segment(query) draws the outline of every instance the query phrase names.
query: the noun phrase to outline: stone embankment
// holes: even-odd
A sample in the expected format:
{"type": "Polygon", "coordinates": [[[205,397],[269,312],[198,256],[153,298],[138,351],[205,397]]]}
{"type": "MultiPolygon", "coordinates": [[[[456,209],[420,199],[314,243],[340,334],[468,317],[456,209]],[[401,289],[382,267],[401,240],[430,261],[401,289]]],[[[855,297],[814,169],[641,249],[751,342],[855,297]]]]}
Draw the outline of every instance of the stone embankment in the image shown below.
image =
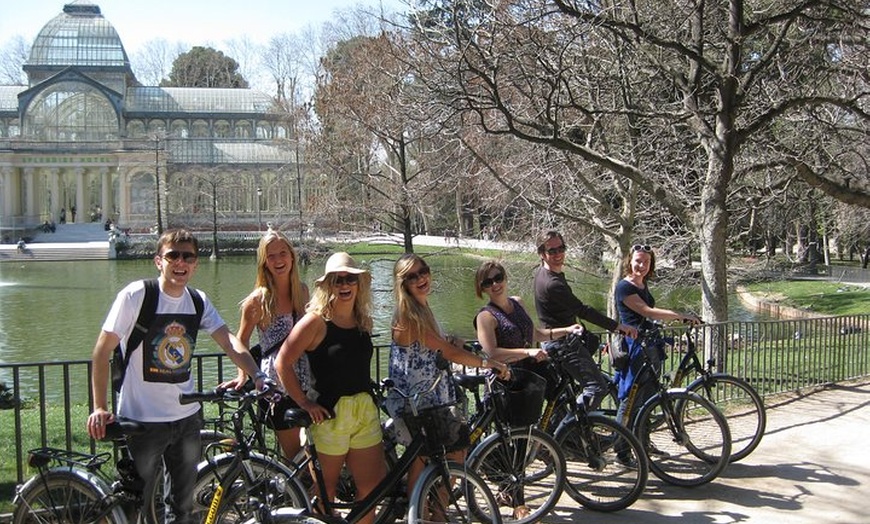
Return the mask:
{"type": "Polygon", "coordinates": [[[796,319],[819,318],[830,316],[819,313],[791,307],[780,304],[772,300],[768,300],[764,297],[751,293],[743,287],[738,286],[736,291],[738,298],[744,306],[757,313],[761,313],[770,317],[785,320],[796,319]]]}

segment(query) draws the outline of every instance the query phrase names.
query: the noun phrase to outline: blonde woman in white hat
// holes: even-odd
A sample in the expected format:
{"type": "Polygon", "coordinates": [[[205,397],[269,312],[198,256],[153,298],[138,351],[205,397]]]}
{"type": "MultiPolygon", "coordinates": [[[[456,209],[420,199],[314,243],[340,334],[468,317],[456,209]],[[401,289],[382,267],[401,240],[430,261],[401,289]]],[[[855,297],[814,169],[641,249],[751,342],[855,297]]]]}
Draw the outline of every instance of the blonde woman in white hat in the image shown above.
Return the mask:
{"type": "MultiPolygon", "coordinates": [[[[275,364],[282,384],[293,400],[309,413],[315,423],[311,428],[311,436],[318,450],[327,495],[334,500],[342,466],[346,463],[354,481],[359,499],[368,495],[385,475],[386,470],[378,408],[370,395],[371,361],[374,352],[371,337],[372,323],[371,274],[360,267],[347,253],[338,252],[328,258],[324,275],[317,279],[305,314],[298,322],[281,348],[275,364]],[[303,354],[307,355],[313,380],[313,389],[307,397],[294,373],[294,364],[303,354]]],[[[371,512],[362,522],[371,522],[374,516],[371,512]]]]}

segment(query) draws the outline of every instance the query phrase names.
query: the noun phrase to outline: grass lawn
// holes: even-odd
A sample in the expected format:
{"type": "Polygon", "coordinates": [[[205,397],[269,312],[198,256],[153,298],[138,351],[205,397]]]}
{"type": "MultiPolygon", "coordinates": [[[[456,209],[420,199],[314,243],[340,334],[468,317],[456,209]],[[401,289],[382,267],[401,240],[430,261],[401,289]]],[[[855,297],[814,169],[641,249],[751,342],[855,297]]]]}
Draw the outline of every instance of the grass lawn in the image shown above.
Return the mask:
{"type": "Polygon", "coordinates": [[[864,287],[859,285],[817,280],[789,280],[751,283],[745,286],[748,291],[765,300],[792,307],[832,316],[870,313],[870,287],[864,287]]]}

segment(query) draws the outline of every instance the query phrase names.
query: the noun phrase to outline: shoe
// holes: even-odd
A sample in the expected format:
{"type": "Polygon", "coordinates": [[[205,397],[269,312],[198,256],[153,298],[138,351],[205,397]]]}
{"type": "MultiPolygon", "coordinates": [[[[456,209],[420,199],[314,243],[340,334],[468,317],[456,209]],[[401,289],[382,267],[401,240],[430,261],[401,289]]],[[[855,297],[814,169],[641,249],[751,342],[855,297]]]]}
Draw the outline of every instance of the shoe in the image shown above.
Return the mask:
{"type": "Polygon", "coordinates": [[[631,456],[626,454],[626,455],[621,454],[617,456],[617,461],[625,467],[634,470],[638,469],[638,465],[636,460],[631,456]]]}
{"type": "Polygon", "coordinates": [[[666,458],[670,456],[670,454],[657,448],[657,447],[650,443],[648,443],[646,447],[646,451],[648,455],[666,458]]]}

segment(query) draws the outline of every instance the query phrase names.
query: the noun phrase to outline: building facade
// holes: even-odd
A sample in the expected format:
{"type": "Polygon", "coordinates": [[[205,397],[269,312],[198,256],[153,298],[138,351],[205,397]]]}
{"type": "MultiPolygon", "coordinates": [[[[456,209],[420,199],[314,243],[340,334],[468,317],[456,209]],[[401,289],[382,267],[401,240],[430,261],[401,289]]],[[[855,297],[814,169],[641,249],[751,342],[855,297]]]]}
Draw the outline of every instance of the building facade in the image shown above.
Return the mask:
{"type": "Polygon", "coordinates": [[[251,89],[175,88],[143,86],[136,80],[120,36],[94,3],[78,0],[65,5],[62,12],[41,28],[24,67],[29,85],[0,87],[0,229],[8,240],[46,224],[112,220],[120,227],[136,231],[178,225],[196,228],[219,222],[222,229],[250,229],[268,221],[295,228],[304,195],[304,179],[288,115],[267,95],[251,89]]]}

